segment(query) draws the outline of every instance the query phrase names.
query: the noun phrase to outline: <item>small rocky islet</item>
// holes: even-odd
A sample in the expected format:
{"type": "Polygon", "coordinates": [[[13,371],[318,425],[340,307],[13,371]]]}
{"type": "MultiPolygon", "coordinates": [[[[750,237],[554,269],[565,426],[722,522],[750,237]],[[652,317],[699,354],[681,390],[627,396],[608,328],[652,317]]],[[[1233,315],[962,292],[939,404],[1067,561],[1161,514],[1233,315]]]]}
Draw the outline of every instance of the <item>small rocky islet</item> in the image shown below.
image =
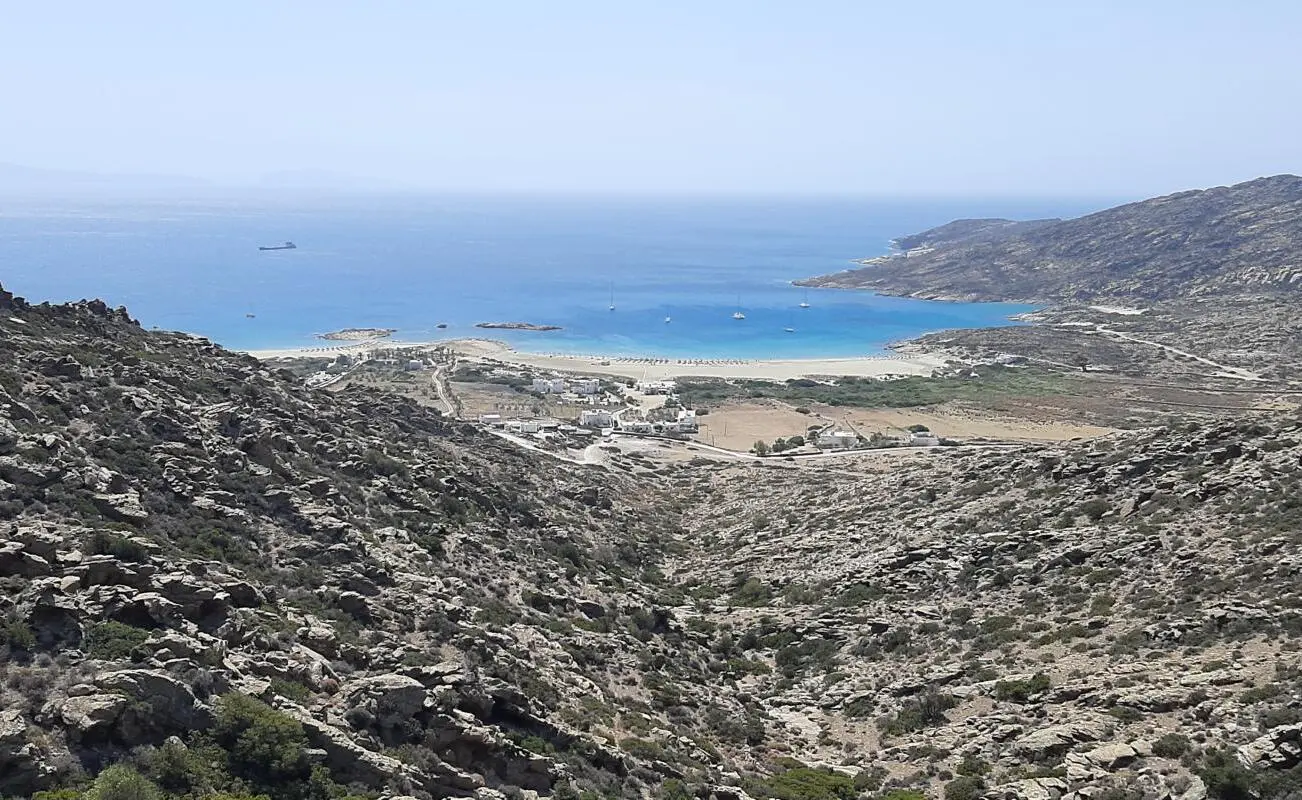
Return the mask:
{"type": "Polygon", "coordinates": [[[542,332],[551,331],[562,330],[561,326],[546,324],[539,324],[524,322],[481,322],[476,324],[475,327],[483,329],[498,329],[511,330],[534,331],[542,332]]]}
{"type": "Polygon", "coordinates": [[[339,330],[315,335],[319,339],[335,341],[364,341],[391,337],[398,329],[382,328],[347,328],[339,330]]]}

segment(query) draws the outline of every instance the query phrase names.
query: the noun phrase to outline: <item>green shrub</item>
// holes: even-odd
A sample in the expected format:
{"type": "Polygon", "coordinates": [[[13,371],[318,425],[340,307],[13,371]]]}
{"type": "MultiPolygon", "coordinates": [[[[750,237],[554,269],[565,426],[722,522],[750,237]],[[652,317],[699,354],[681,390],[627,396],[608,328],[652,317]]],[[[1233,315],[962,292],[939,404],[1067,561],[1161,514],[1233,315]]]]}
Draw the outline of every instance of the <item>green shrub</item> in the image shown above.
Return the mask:
{"type": "Polygon", "coordinates": [[[771,795],[780,800],[854,800],[859,794],[852,777],[829,770],[813,769],[802,766],[786,770],[768,779],[765,785],[771,795]]]}
{"type": "Polygon", "coordinates": [[[182,744],[169,742],[142,755],[141,760],[145,774],[164,791],[173,796],[189,795],[206,797],[229,781],[229,775],[221,768],[225,761],[225,753],[214,746],[204,743],[189,747],[182,744]]]}
{"type": "Polygon", "coordinates": [[[882,733],[888,735],[899,735],[939,725],[947,720],[945,712],[957,705],[958,701],[953,696],[941,693],[934,689],[929,689],[920,697],[915,700],[907,702],[901,710],[893,717],[889,717],[879,721],[878,726],[882,733]]]}
{"type": "Polygon", "coordinates": [[[621,749],[635,757],[647,760],[659,760],[664,758],[664,749],[659,743],[634,737],[624,738],[619,742],[621,749]]]}
{"type": "Polygon", "coordinates": [[[999,681],[995,684],[994,691],[995,698],[1002,701],[1010,701],[1020,703],[1027,703],[1031,697],[1047,690],[1050,685],[1048,677],[1043,673],[1037,673],[1030,680],[999,681]]]}
{"type": "Polygon", "coordinates": [[[1206,785],[1210,797],[1226,800],[1249,800],[1256,797],[1255,788],[1256,781],[1251,773],[1241,765],[1233,753],[1227,750],[1216,750],[1205,754],[1201,767],[1196,771],[1206,785]]]}
{"type": "Polygon", "coordinates": [[[958,777],[946,783],[943,790],[945,800],[975,800],[984,793],[984,781],[979,777],[969,775],[958,777]]]}
{"type": "Polygon", "coordinates": [[[1096,498],[1087,501],[1081,504],[1077,509],[1078,513],[1082,514],[1092,521],[1097,522],[1112,508],[1106,500],[1096,498]]]}
{"type": "Polygon", "coordinates": [[[1128,706],[1115,706],[1108,709],[1107,713],[1125,724],[1130,724],[1142,719],[1143,715],[1139,710],[1128,706]]]}
{"type": "Polygon", "coordinates": [[[95,624],[87,634],[85,645],[89,657],[102,660],[119,661],[128,659],[135,648],[143,644],[149,637],[149,631],[114,621],[109,621],[95,624]]]}
{"type": "Polygon", "coordinates": [[[162,800],[162,793],[156,785],[129,766],[122,764],[115,764],[106,769],[98,775],[89,791],[85,795],[85,800],[162,800]]]}
{"type": "Polygon", "coordinates": [[[248,781],[258,788],[275,789],[288,782],[304,781],[310,777],[311,770],[306,751],[307,741],[303,728],[296,720],[247,695],[230,694],[222,697],[217,704],[217,719],[211,730],[212,740],[227,752],[232,775],[248,781]]]}
{"type": "Polygon", "coordinates": [[[661,800],[695,800],[696,796],[687,785],[680,780],[673,778],[669,778],[662,782],[657,797],[661,800]]]}
{"type": "Polygon", "coordinates": [[[110,532],[101,530],[92,534],[88,543],[88,549],[91,554],[104,555],[110,555],[122,561],[137,563],[147,563],[150,559],[149,549],[137,542],[110,532]]]}
{"type": "Polygon", "coordinates": [[[884,597],[885,592],[879,588],[866,583],[853,583],[848,586],[835,598],[834,603],[839,606],[846,607],[855,607],[884,597]]]}
{"type": "Polygon", "coordinates": [[[29,625],[23,621],[16,619],[9,619],[0,625],[0,645],[8,645],[11,649],[29,651],[36,646],[36,637],[29,625]]]}
{"type": "Polygon", "coordinates": [[[731,595],[731,602],[735,605],[747,607],[755,607],[767,604],[771,598],[771,591],[767,584],[757,578],[751,577],[744,581],[731,595]]]}
{"type": "Polygon", "coordinates": [[[1191,744],[1189,739],[1184,735],[1172,732],[1164,735],[1155,741],[1152,746],[1153,754],[1159,757],[1173,759],[1179,759],[1189,751],[1191,744]]]}

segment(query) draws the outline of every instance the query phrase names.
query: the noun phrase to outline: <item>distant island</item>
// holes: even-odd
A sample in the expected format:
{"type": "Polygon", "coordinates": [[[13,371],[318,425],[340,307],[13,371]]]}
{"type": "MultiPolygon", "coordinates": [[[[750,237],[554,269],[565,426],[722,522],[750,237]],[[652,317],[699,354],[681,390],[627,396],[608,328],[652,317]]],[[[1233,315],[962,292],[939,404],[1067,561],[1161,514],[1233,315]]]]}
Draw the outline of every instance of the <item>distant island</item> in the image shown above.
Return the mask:
{"type": "Polygon", "coordinates": [[[531,323],[517,322],[483,322],[475,324],[475,327],[489,329],[502,329],[536,331],[549,331],[562,330],[561,326],[551,325],[540,325],[531,323]]]}
{"type": "Polygon", "coordinates": [[[357,341],[388,337],[395,333],[397,329],[379,328],[345,328],[337,331],[316,335],[316,338],[335,341],[357,341]]]}

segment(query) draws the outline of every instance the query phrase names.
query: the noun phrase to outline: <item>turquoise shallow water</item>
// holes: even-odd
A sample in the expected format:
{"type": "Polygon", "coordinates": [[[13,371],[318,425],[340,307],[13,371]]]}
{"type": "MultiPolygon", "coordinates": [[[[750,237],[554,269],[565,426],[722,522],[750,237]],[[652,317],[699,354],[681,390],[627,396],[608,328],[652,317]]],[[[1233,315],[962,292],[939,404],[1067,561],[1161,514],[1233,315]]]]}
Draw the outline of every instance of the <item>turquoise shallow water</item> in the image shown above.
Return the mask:
{"type": "Polygon", "coordinates": [[[392,327],[403,341],[486,335],[531,351],[702,358],[838,357],[874,353],[894,341],[941,329],[1011,324],[1009,316],[1029,309],[1023,305],[944,303],[884,297],[857,291],[809,290],[810,309],[797,308],[806,292],[789,284],[794,279],[848,268],[850,259],[886,253],[889,239],[965,216],[1072,216],[1105,204],[1055,200],[707,199],[396,197],[392,198],[287,198],[69,202],[0,200],[0,283],[34,301],[102,297],[112,305],[124,304],[145,325],[200,333],[232,348],[261,348],[312,345],[313,334],[345,327],[392,327]],[[483,321],[523,321],[564,327],[547,333],[475,329],[483,321]],[[289,239],[300,245],[295,251],[259,252],[256,247],[289,239]],[[731,319],[739,307],[747,319],[731,319]]]}

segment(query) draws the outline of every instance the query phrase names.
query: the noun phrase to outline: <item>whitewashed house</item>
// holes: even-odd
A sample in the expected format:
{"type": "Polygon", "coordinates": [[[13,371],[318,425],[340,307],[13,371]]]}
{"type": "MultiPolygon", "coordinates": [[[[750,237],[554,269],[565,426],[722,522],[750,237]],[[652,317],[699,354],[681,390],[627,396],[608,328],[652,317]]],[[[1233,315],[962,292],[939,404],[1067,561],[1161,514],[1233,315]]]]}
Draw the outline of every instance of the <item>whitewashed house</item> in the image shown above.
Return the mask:
{"type": "Polygon", "coordinates": [[[600,428],[609,427],[614,424],[614,418],[611,411],[604,409],[593,409],[589,410],[585,409],[580,412],[579,425],[586,428],[600,428]]]}
{"type": "Polygon", "coordinates": [[[641,381],[636,383],[636,388],[644,394],[651,395],[665,395],[673,393],[677,384],[673,381],[641,381]]]}
{"type": "Polygon", "coordinates": [[[850,431],[830,430],[819,433],[816,441],[816,445],[821,448],[847,448],[855,446],[858,442],[858,438],[856,434],[850,431]]]}
{"type": "Polygon", "coordinates": [[[532,381],[532,390],[543,394],[559,394],[566,391],[566,383],[563,379],[557,378],[534,378],[532,381]]]}

